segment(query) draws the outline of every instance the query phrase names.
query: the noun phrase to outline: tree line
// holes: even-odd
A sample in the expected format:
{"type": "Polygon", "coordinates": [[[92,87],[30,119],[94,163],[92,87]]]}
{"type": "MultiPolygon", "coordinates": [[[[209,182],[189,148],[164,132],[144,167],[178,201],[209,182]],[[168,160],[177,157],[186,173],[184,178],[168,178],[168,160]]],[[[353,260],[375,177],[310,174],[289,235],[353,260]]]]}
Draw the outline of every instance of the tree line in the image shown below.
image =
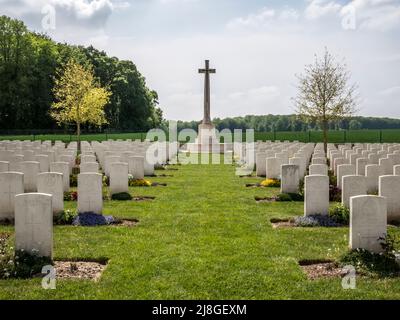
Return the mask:
{"type": "MultiPolygon", "coordinates": [[[[227,129],[233,130],[236,129],[253,129],[257,132],[290,131],[296,132],[300,131],[317,130],[323,130],[318,122],[311,122],[305,121],[296,115],[248,115],[243,117],[223,118],[224,119],[214,118],[213,122],[218,130],[227,129]]],[[[328,122],[329,130],[348,130],[371,129],[400,129],[400,119],[373,117],[367,117],[357,116],[337,121],[328,122]]],[[[187,128],[196,130],[200,121],[178,121],[178,131],[187,128]]]]}
{"type": "MultiPolygon", "coordinates": [[[[92,47],[77,46],[55,42],[46,35],[29,31],[23,22],[6,16],[0,16],[0,130],[27,129],[56,129],[60,127],[50,114],[50,108],[55,99],[53,90],[56,79],[56,71],[72,59],[76,61],[83,66],[92,66],[94,75],[102,86],[109,88],[112,94],[105,108],[109,128],[118,129],[129,129],[137,131],[144,131],[159,126],[162,120],[162,112],[158,105],[158,96],[156,92],[148,88],[144,78],[133,62],[107,56],[107,54],[92,47]]],[[[74,123],[60,128],[67,129],[74,130],[74,123]]],[[[88,124],[85,129],[96,130],[97,126],[91,128],[88,124]]]]}

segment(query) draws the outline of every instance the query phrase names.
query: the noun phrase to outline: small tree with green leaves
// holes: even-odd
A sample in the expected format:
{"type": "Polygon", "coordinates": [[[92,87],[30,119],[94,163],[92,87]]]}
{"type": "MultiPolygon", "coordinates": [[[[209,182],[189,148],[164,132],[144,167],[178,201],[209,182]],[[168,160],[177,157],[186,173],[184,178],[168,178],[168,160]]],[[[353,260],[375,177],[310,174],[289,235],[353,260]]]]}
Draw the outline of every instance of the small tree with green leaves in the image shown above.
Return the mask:
{"type": "Polygon", "coordinates": [[[50,112],[51,116],[60,124],[76,124],[77,130],[78,152],[81,150],[81,142],[80,137],[82,124],[91,124],[100,126],[107,123],[104,110],[110,99],[111,93],[107,88],[103,88],[95,78],[91,66],[84,67],[72,59],[67,62],[65,66],[57,71],[57,75],[53,91],[56,101],[52,104],[50,112]]]}
{"type": "Polygon", "coordinates": [[[336,121],[346,118],[352,115],[356,112],[356,92],[357,86],[354,84],[349,86],[350,74],[344,63],[337,63],[332,55],[326,49],[324,56],[321,60],[316,55],[314,64],[306,65],[304,74],[297,76],[299,82],[298,87],[298,95],[293,99],[296,109],[297,114],[304,120],[311,122],[318,123],[323,131],[324,150],[327,152],[329,122],[336,121]]]}

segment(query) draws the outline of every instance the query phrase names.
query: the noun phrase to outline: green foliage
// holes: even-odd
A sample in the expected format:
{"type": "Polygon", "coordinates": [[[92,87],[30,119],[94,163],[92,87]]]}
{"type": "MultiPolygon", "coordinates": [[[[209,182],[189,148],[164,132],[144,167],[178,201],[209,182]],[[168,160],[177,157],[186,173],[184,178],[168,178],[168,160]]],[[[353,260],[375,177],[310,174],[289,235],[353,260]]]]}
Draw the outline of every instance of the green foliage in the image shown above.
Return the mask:
{"type": "Polygon", "coordinates": [[[104,187],[105,187],[109,186],[110,182],[110,180],[108,176],[104,175],[103,176],[102,180],[103,186],[104,187]]]}
{"type": "Polygon", "coordinates": [[[385,277],[398,276],[400,271],[400,267],[396,260],[395,250],[399,248],[399,239],[394,236],[388,235],[384,238],[380,238],[381,244],[383,251],[382,253],[374,253],[364,249],[358,249],[352,250],[344,254],[340,259],[340,265],[353,265],[359,273],[371,276],[385,277]]]}
{"type": "Polygon", "coordinates": [[[288,202],[292,201],[292,199],[290,195],[285,193],[281,193],[276,196],[276,201],[281,202],[288,202]]]}
{"type": "MultiPolygon", "coordinates": [[[[110,57],[92,47],[75,46],[56,43],[47,36],[30,32],[22,21],[12,19],[5,16],[0,16],[0,79],[0,129],[47,129],[54,128],[56,123],[50,116],[49,112],[51,104],[54,100],[53,92],[56,70],[72,59],[84,67],[93,66],[94,75],[103,87],[109,87],[112,92],[112,97],[106,107],[106,116],[110,123],[110,127],[122,129],[127,128],[146,131],[150,128],[159,126],[162,120],[162,111],[158,107],[158,94],[146,86],[145,79],[137,69],[134,63],[130,61],[122,61],[114,57],[110,57]]],[[[87,124],[84,128],[91,128],[87,124]]]]}
{"type": "Polygon", "coordinates": [[[299,202],[300,201],[304,201],[304,197],[302,194],[298,193],[281,193],[276,196],[276,201],[281,202],[286,202],[295,201],[299,202]]]}
{"type": "Polygon", "coordinates": [[[13,248],[9,246],[6,240],[4,241],[0,239],[0,279],[19,278],[24,278],[22,279],[30,278],[35,275],[41,273],[43,266],[49,265],[53,264],[50,258],[44,257],[39,256],[37,250],[32,250],[32,252],[27,252],[23,250],[19,250],[14,253],[13,248]]]}
{"type": "Polygon", "coordinates": [[[77,187],[78,183],[78,176],[77,174],[73,174],[71,175],[70,176],[70,187],[77,187]]]}
{"type": "Polygon", "coordinates": [[[118,193],[114,194],[111,196],[111,200],[127,201],[132,200],[132,196],[128,193],[126,192],[121,192],[123,193],[118,193]]]}
{"type": "Polygon", "coordinates": [[[78,197],[78,195],[76,191],[67,191],[69,192],[64,192],[64,201],[77,201],[78,197]]]}
{"type": "Polygon", "coordinates": [[[335,176],[333,171],[331,170],[328,171],[329,180],[329,184],[335,186],[337,185],[337,176],[335,176]]]}
{"type": "Polygon", "coordinates": [[[359,121],[354,119],[349,122],[349,129],[352,130],[358,130],[362,129],[362,123],[359,121]]]}
{"type": "Polygon", "coordinates": [[[337,222],[341,224],[345,224],[345,225],[349,224],[350,214],[350,210],[345,206],[341,204],[337,204],[331,208],[330,207],[329,216],[337,222]]]}
{"type": "Polygon", "coordinates": [[[63,225],[71,225],[73,221],[77,215],[77,211],[75,210],[65,210],[56,216],[55,220],[56,224],[63,225]]]}

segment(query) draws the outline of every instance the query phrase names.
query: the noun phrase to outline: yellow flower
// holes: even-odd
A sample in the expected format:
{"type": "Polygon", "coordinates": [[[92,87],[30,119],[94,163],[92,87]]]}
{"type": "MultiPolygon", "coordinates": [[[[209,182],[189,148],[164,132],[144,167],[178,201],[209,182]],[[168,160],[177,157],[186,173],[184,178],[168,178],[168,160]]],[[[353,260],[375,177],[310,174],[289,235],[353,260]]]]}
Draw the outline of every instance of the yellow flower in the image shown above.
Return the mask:
{"type": "Polygon", "coordinates": [[[261,186],[266,187],[280,187],[280,180],[276,179],[265,179],[267,180],[263,180],[260,184],[261,186]]]}

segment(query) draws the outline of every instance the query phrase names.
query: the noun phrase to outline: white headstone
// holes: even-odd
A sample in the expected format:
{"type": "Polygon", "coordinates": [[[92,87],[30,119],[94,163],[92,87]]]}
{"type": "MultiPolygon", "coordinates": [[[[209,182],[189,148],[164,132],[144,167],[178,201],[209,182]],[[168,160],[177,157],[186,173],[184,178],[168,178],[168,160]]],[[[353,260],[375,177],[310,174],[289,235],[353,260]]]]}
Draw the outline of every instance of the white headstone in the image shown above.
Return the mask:
{"type": "Polygon", "coordinates": [[[0,174],[0,220],[7,219],[14,219],[14,201],[15,195],[24,193],[24,177],[23,173],[15,172],[4,172],[0,174]]]}
{"type": "Polygon", "coordinates": [[[389,222],[400,222],[400,176],[394,175],[384,175],[379,177],[379,196],[386,198],[387,202],[387,218],[389,222]]]}
{"type": "Polygon", "coordinates": [[[121,158],[122,157],[113,155],[111,156],[106,156],[105,159],[104,171],[107,176],[111,175],[110,174],[110,172],[111,164],[115,162],[121,162],[121,158]]]}
{"type": "Polygon", "coordinates": [[[40,172],[40,163],[36,161],[25,161],[21,163],[21,171],[24,175],[24,189],[26,193],[35,192],[37,192],[37,177],[40,172]]]}
{"type": "Polygon", "coordinates": [[[70,166],[68,162],[54,162],[50,164],[50,171],[53,172],[61,173],[62,174],[63,184],[63,190],[64,192],[68,192],[70,188],[70,166]]]}
{"type": "Polygon", "coordinates": [[[129,174],[131,174],[132,175],[134,179],[144,179],[144,157],[134,156],[136,157],[130,157],[128,158],[128,162],[129,174]]]}
{"type": "Polygon", "coordinates": [[[94,173],[98,173],[99,171],[99,164],[96,162],[85,162],[80,164],[80,173],[90,173],[90,172],[94,173]]]}
{"type": "Polygon", "coordinates": [[[338,165],[338,167],[337,172],[338,170],[337,177],[337,185],[341,190],[342,188],[342,177],[348,175],[355,175],[356,173],[356,169],[355,165],[349,164],[345,164],[341,165],[338,165]]]}
{"type": "Polygon", "coordinates": [[[378,253],[382,251],[381,242],[379,239],[385,237],[387,232],[387,216],[386,212],[387,210],[386,199],[383,197],[368,195],[361,196],[355,196],[350,198],[350,239],[349,243],[350,249],[365,249],[372,252],[378,253]]]}
{"type": "Polygon", "coordinates": [[[103,204],[102,189],[102,175],[98,173],[82,173],[78,175],[78,213],[92,212],[100,214],[102,213],[103,204]]]}
{"type": "Polygon", "coordinates": [[[266,175],[266,156],[265,152],[261,152],[256,154],[256,175],[262,177],[266,175]]]}
{"type": "Polygon", "coordinates": [[[269,179],[279,179],[280,177],[280,172],[281,160],[276,158],[267,158],[266,161],[266,178],[269,179]]]}
{"type": "Polygon", "coordinates": [[[52,194],[52,206],[53,214],[56,215],[64,211],[64,206],[63,199],[64,201],[63,181],[63,177],[62,173],[52,172],[45,172],[39,174],[37,178],[37,189],[39,193],[52,194]]]}
{"type": "Polygon", "coordinates": [[[350,198],[354,196],[363,195],[367,195],[367,180],[365,176],[352,175],[342,176],[342,204],[348,208],[349,208],[350,204],[350,198]]]}
{"type": "Polygon", "coordinates": [[[367,158],[359,158],[357,159],[356,168],[356,174],[359,175],[365,176],[365,167],[368,165],[369,161],[367,158]]]}
{"type": "Polygon", "coordinates": [[[285,164],[287,165],[281,165],[281,193],[298,193],[299,191],[299,166],[295,165],[285,164]]]}
{"type": "Polygon", "coordinates": [[[0,172],[8,172],[9,170],[9,162],[7,161],[0,161],[0,172]]]}
{"type": "Polygon", "coordinates": [[[96,162],[96,156],[92,155],[85,155],[81,156],[81,164],[86,163],[91,163],[96,162]]]}
{"type": "Polygon", "coordinates": [[[387,158],[381,158],[379,161],[379,163],[383,169],[385,175],[389,175],[393,173],[393,161],[391,159],[387,158]]]}
{"type": "Polygon", "coordinates": [[[129,191],[128,184],[128,163],[117,162],[111,164],[110,177],[110,194],[112,195],[118,193],[124,192],[128,192],[129,191]]]}
{"type": "Polygon", "coordinates": [[[312,164],[326,164],[327,162],[325,157],[313,157],[312,160],[312,164]]]}
{"type": "Polygon", "coordinates": [[[378,192],[379,184],[379,177],[383,175],[384,175],[384,173],[380,165],[375,164],[371,164],[366,166],[367,189],[368,194],[369,193],[374,193],[378,192]]]}
{"type": "Polygon", "coordinates": [[[328,166],[325,164],[313,164],[309,166],[309,175],[328,175],[328,166]]]}
{"type": "Polygon", "coordinates": [[[329,211],[329,177],[324,175],[310,175],[305,177],[304,194],[305,194],[304,205],[304,216],[310,215],[317,214],[327,215],[329,211]]]}
{"type": "Polygon", "coordinates": [[[50,166],[49,156],[48,155],[38,154],[40,155],[35,155],[35,161],[36,161],[40,163],[40,172],[49,172],[50,166]]]}
{"type": "Polygon", "coordinates": [[[30,253],[34,250],[37,250],[39,256],[52,258],[53,252],[53,223],[52,200],[52,196],[48,194],[34,193],[28,193],[26,194],[18,194],[15,198],[15,246],[16,250],[23,250],[30,253]]]}

